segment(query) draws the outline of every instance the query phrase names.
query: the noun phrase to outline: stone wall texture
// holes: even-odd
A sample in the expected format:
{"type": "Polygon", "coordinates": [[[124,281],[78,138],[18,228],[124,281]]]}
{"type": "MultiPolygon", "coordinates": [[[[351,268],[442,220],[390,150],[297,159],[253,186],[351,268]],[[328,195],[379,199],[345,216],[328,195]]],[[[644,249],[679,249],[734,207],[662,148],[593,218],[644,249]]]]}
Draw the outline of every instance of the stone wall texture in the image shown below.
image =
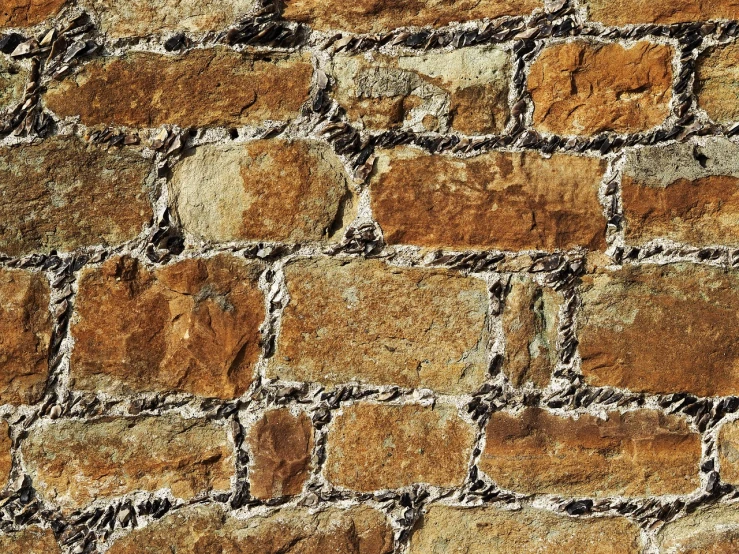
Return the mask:
{"type": "Polygon", "coordinates": [[[739,0],[0,0],[0,554],[739,554],[739,0]]]}

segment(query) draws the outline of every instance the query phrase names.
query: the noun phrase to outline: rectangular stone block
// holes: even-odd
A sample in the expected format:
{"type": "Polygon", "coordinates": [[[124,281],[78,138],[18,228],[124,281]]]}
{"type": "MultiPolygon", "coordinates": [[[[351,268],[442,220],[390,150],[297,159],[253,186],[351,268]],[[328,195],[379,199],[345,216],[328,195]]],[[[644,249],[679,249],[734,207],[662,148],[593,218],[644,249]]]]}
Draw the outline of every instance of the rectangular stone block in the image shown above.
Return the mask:
{"type": "Polygon", "coordinates": [[[732,504],[699,510],[666,525],[660,531],[657,537],[657,541],[659,548],[659,554],[729,554],[736,551],[739,546],[739,506],[732,504]]]}
{"type": "Polygon", "coordinates": [[[606,167],[604,160],[558,153],[547,159],[534,152],[505,152],[495,151],[464,159],[445,155],[432,155],[411,147],[401,147],[391,150],[380,150],[370,182],[372,211],[383,231],[385,240],[391,244],[407,244],[435,248],[519,250],[527,249],[554,250],[582,247],[602,250],[605,246],[605,218],[597,195],[606,167]]]}
{"type": "Polygon", "coordinates": [[[722,396],[739,394],[739,345],[736,340],[736,330],[739,323],[739,279],[735,273],[712,267],[686,264],[626,266],[621,270],[584,276],[582,284],[582,307],[578,316],[578,335],[583,374],[586,382],[594,386],[610,386],[654,394],[686,392],[700,396],[722,396]]]}
{"type": "Polygon", "coordinates": [[[262,264],[222,254],[211,258],[185,260],[163,267],[150,270],[135,259],[126,256],[112,258],[97,268],[86,268],[81,274],[71,333],[75,343],[71,358],[71,379],[73,388],[88,391],[103,391],[117,395],[149,391],[175,391],[216,398],[235,398],[244,393],[254,380],[254,367],[261,351],[260,327],[265,317],[264,296],[257,286],[262,264]]]}
{"type": "Polygon", "coordinates": [[[314,381],[330,386],[348,382],[430,389],[452,394],[473,392],[484,382],[488,363],[487,346],[490,340],[488,318],[489,301],[485,281],[449,271],[394,267],[376,260],[304,259],[286,266],[285,275],[289,300],[283,314],[276,350],[267,367],[267,377],[290,381],[314,381]]]}
{"type": "Polygon", "coordinates": [[[328,481],[339,487],[365,492],[409,486],[415,483],[424,483],[441,487],[459,487],[465,479],[476,434],[475,430],[458,415],[457,408],[438,404],[432,407],[410,404],[401,406],[376,404],[355,404],[343,408],[342,413],[333,418],[326,445],[327,458],[323,470],[328,481]]]}
{"type": "Polygon", "coordinates": [[[718,457],[722,480],[727,483],[732,484],[739,484],[739,421],[734,420],[723,424],[719,432],[717,445],[718,457]]]}
{"type": "Polygon", "coordinates": [[[175,166],[170,181],[170,206],[186,231],[201,239],[217,242],[239,240],[297,242],[325,241],[336,234],[340,236],[344,225],[354,219],[356,204],[343,163],[328,144],[319,141],[271,139],[253,141],[243,144],[209,145],[198,147],[175,166]]]}
{"type": "Polygon", "coordinates": [[[696,65],[695,90],[698,105],[714,122],[727,125],[739,120],[739,104],[735,101],[739,93],[739,66],[737,62],[739,58],[739,44],[735,43],[728,44],[709,48],[698,57],[696,65]]]}
{"type": "Polygon", "coordinates": [[[312,68],[309,56],[273,54],[268,58],[252,53],[240,53],[223,48],[195,49],[176,56],[145,52],[130,52],[122,56],[98,58],[84,65],[80,71],[60,82],[51,82],[44,97],[45,106],[62,118],[78,116],[84,125],[118,125],[146,128],[169,124],[185,127],[258,125],[265,120],[288,120],[297,116],[301,106],[309,97],[312,68]]]}
{"type": "Polygon", "coordinates": [[[723,138],[707,139],[706,144],[678,143],[664,147],[646,147],[627,153],[622,183],[622,196],[625,218],[625,237],[628,244],[641,245],[653,239],[664,238],[697,246],[722,245],[739,246],[739,145],[723,138]]]}
{"type": "Polygon", "coordinates": [[[6,420],[0,420],[0,488],[4,488],[8,483],[12,466],[12,441],[9,432],[9,426],[6,420]]]}
{"type": "Polygon", "coordinates": [[[112,246],[134,239],[152,219],[153,213],[150,198],[154,193],[150,172],[154,164],[136,152],[128,150],[107,150],[86,144],[78,138],[56,136],[37,143],[0,148],[0,252],[13,256],[25,255],[33,252],[68,251],[87,246],[99,245],[112,246]]]}
{"type": "Polygon", "coordinates": [[[592,135],[603,132],[630,133],[645,131],[662,124],[669,115],[672,85],[672,60],[674,53],[670,46],[643,41],[627,47],[619,43],[597,44],[581,41],[556,44],[545,48],[532,65],[528,80],[528,89],[534,104],[533,122],[538,130],[559,135],[592,135]]]}
{"type": "Polygon", "coordinates": [[[556,415],[539,408],[527,408],[519,416],[499,411],[491,416],[486,429],[486,444],[478,465],[499,487],[523,494],[552,494],[589,497],[673,495],[693,493],[700,485],[698,473],[701,456],[701,435],[690,430],[685,420],[680,417],[646,409],[624,413],[612,412],[603,420],[588,414],[579,414],[578,419],[556,415]]]}
{"type": "Polygon", "coordinates": [[[62,420],[36,427],[22,443],[22,453],[25,466],[33,480],[34,487],[45,500],[59,506],[66,514],[77,508],[83,508],[94,500],[112,498],[136,491],[153,491],[169,488],[173,495],[186,500],[211,490],[229,490],[234,467],[233,446],[228,439],[225,428],[220,424],[198,419],[185,419],[172,415],[148,417],[108,417],[90,421],[62,420]]]}
{"type": "Polygon", "coordinates": [[[667,25],[686,22],[725,19],[733,20],[739,18],[739,3],[735,0],[717,0],[711,1],[697,0],[620,0],[616,2],[609,0],[585,0],[590,19],[598,21],[606,25],[613,25],[617,26],[637,24],[652,24],[667,25]]]}

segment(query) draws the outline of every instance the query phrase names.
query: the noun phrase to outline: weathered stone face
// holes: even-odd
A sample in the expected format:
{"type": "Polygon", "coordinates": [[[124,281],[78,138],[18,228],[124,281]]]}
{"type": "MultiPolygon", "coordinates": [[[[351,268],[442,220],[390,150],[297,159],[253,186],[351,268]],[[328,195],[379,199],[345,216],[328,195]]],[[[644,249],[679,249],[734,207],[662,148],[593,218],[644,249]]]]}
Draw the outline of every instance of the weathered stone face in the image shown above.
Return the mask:
{"type": "Polygon", "coordinates": [[[4,0],[0,8],[0,29],[8,27],[23,27],[35,25],[56,14],[68,0],[4,0]]]}
{"type": "Polygon", "coordinates": [[[443,155],[431,155],[413,148],[402,147],[379,151],[375,169],[371,179],[371,199],[373,213],[383,230],[385,240],[391,244],[409,244],[432,247],[515,250],[532,249],[552,250],[583,246],[594,249],[605,248],[605,221],[597,192],[606,168],[603,160],[556,153],[548,160],[535,153],[490,152],[473,158],[461,159],[443,155]]]}
{"type": "Polygon", "coordinates": [[[324,472],[328,481],[340,487],[366,492],[384,489],[393,489],[417,483],[425,483],[442,487],[458,486],[464,481],[475,437],[474,429],[461,419],[455,408],[442,405],[429,408],[411,404],[402,406],[369,404],[354,404],[343,409],[343,414],[334,417],[327,441],[327,456],[324,472]]]}
{"type": "Polygon", "coordinates": [[[726,554],[737,551],[739,547],[739,511],[735,504],[701,510],[670,523],[663,528],[658,535],[659,554],[726,554]]]}
{"type": "Polygon", "coordinates": [[[75,342],[71,360],[71,376],[74,388],[89,391],[104,391],[115,394],[149,391],[177,391],[218,398],[233,398],[242,395],[253,381],[255,364],[260,352],[260,328],[265,316],[263,294],[257,287],[262,265],[224,254],[206,259],[190,259],[150,271],[134,258],[118,257],[107,261],[99,268],[84,269],[81,275],[72,332],[75,342]]]}
{"type": "Polygon", "coordinates": [[[623,0],[616,2],[609,0],[585,0],[585,4],[588,8],[590,19],[595,20],[607,25],[654,24],[667,25],[675,23],[721,19],[739,19],[739,2],[732,0],[707,1],[703,0],[623,0]]]}
{"type": "Polygon", "coordinates": [[[317,381],[329,386],[351,381],[375,385],[392,384],[410,388],[428,388],[447,393],[474,392],[484,381],[487,368],[486,348],[489,340],[487,316],[489,302],[485,282],[443,270],[397,268],[375,260],[347,261],[331,259],[297,261],[286,266],[285,274],[290,301],[284,311],[276,351],[267,369],[267,377],[293,381],[317,381]]]}
{"type": "Polygon", "coordinates": [[[169,185],[171,206],[186,230],[203,239],[214,241],[250,240],[300,242],[325,240],[354,218],[355,204],[343,164],[328,144],[315,141],[302,140],[292,141],[274,139],[253,141],[245,144],[201,146],[175,166],[169,185]]]}
{"type": "Polygon", "coordinates": [[[509,114],[508,95],[511,67],[508,53],[491,45],[466,48],[449,52],[425,53],[421,55],[392,57],[376,53],[370,61],[363,55],[339,55],[333,59],[331,74],[337,82],[333,88],[335,98],[346,110],[350,120],[359,122],[368,129],[408,128],[417,131],[435,131],[448,132],[452,130],[470,134],[499,133],[503,131],[509,114]]]}
{"type": "Polygon", "coordinates": [[[268,410],[261,419],[256,422],[250,431],[247,441],[251,453],[248,473],[251,495],[257,498],[266,499],[296,495],[301,492],[310,470],[314,440],[311,419],[304,413],[294,417],[288,409],[268,410]]]}
{"type": "Polygon", "coordinates": [[[52,529],[43,529],[37,526],[33,526],[14,533],[0,534],[0,550],[5,554],[61,554],[61,549],[55,538],[52,529]]]}
{"type": "Polygon", "coordinates": [[[720,431],[718,441],[718,449],[722,480],[730,484],[739,483],[739,422],[733,421],[724,424],[720,431]]]}
{"type": "Polygon", "coordinates": [[[229,490],[231,476],[234,472],[233,447],[228,442],[225,429],[220,425],[203,420],[182,418],[170,415],[134,418],[112,417],[88,421],[60,421],[32,430],[22,444],[23,460],[36,488],[45,499],[59,506],[65,511],[81,508],[96,499],[117,497],[137,490],[152,491],[168,487],[176,497],[188,499],[208,490],[229,490]]]}
{"type": "Polygon", "coordinates": [[[12,452],[11,454],[12,442],[9,433],[9,425],[4,419],[0,421],[0,480],[3,484],[7,483],[9,478],[12,464],[12,452]]]}
{"type": "Polygon", "coordinates": [[[641,410],[622,414],[611,411],[605,421],[584,413],[577,419],[559,416],[537,408],[528,408],[518,417],[501,411],[492,415],[486,429],[486,445],[478,466],[501,488],[525,494],[553,494],[596,497],[619,495],[642,496],[691,493],[700,486],[698,471],[701,454],[700,435],[691,431],[683,418],[649,410],[641,410]]]}
{"type": "Polygon", "coordinates": [[[18,64],[11,62],[0,54],[0,114],[7,109],[13,107],[23,99],[26,82],[29,76],[28,71],[18,64]]]}
{"type": "Polygon", "coordinates": [[[302,104],[308,99],[312,69],[308,55],[287,56],[276,54],[268,60],[220,48],[194,50],[177,56],[143,52],[133,52],[117,58],[101,58],[89,63],[78,73],[57,84],[51,84],[44,98],[47,107],[61,117],[79,116],[82,123],[87,125],[112,124],[136,127],[154,127],[164,124],[186,126],[232,126],[258,124],[265,120],[287,120],[296,117],[302,104]]]}
{"type": "Polygon", "coordinates": [[[130,0],[123,2],[112,0],[89,0],[94,11],[100,20],[102,32],[113,38],[159,34],[176,31],[201,32],[212,30],[219,30],[233,23],[240,17],[253,10],[256,4],[255,0],[228,0],[224,1],[206,0],[130,0]]]}
{"type": "Polygon", "coordinates": [[[626,266],[618,271],[585,276],[582,285],[582,306],[578,319],[578,334],[583,374],[587,383],[596,386],[613,386],[652,394],[686,392],[700,396],[721,396],[739,394],[739,351],[735,330],[739,324],[739,278],[733,273],[725,273],[721,269],[687,264],[675,264],[664,266],[626,266]]]}
{"type": "Polygon", "coordinates": [[[80,247],[96,245],[115,245],[134,239],[151,220],[153,213],[149,197],[153,192],[148,176],[154,163],[141,157],[138,153],[126,150],[104,150],[98,147],[85,145],[81,140],[69,137],[53,137],[36,144],[0,148],[0,251],[12,256],[55,250],[69,251],[80,247]]]}
{"type": "Polygon", "coordinates": [[[531,279],[524,277],[514,277],[511,281],[502,317],[503,327],[506,343],[503,371],[514,387],[519,387],[530,381],[536,387],[544,388],[550,383],[552,372],[557,361],[556,346],[558,331],[559,310],[563,298],[553,290],[536,285],[531,279]]]}
{"type": "Polygon", "coordinates": [[[739,146],[726,139],[712,139],[705,144],[679,143],[664,147],[647,147],[627,153],[622,184],[622,197],[626,219],[625,234],[628,244],[641,245],[655,238],[662,237],[699,246],[719,244],[739,246],[739,146]]]}
{"type": "Polygon", "coordinates": [[[615,517],[576,519],[542,510],[531,508],[515,511],[504,510],[495,507],[459,508],[444,506],[432,506],[420,520],[411,536],[409,554],[507,554],[514,552],[525,554],[555,554],[581,552],[596,554],[639,554],[643,550],[638,526],[625,518],[615,517]]]}
{"type": "Polygon", "coordinates": [[[43,274],[3,268],[0,272],[0,404],[31,404],[39,401],[42,397],[49,369],[48,352],[52,331],[52,323],[49,310],[50,294],[49,283],[43,274]]]}
{"type": "Polygon", "coordinates": [[[726,124],[739,120],[739,70],[737,63],[739,56],[739,44],[729,44],[708,49],[698,59],[696,66],[695,90],[697,95],[698,107],[704,110],[715,123],[726,124]]]}
{"type": "Polygon", "coordinates": [[[166,552],[181,554],[203,554],[207,553],[234,554],[391,554],[393,550],[393,530],[384,515],[375,510],[361,506],[345,510],[330,509],[312,514],[306,510],[295,508],[286,508],[265,516],[257,516],[246,519],[231,518],[218,505],[196,505],[178,510],[116,541],[107,552],[111,554],[160,554],[166,552]]]}
{"type": "Polygon", "coordinates": [[[598,45],[582,41],[553,45],[545,49],[532,65],[528,81],[528,89],[534,103],[533,121],[538,130],[563,135],[590,135],[606,131],[629,133],[644,131],[661,124],[669,114],[671,94],[673,51],[671,47],[643,41],[627,48],[617,43],[598,45]]]}
{"type": "Polygon", "coordinates": [[[388,31],[398,27],[415,26],[441,26],[456,21],[460,22],[487,18],[491,19],[504,16],[527,15],[534,10],[543,7],[543,0],[454,0],[450,2],[418,0],[383,1],[371,0],[362,0],[350,4],[342,1],[317,2],[316,0],[286,0],[283,14],[283,18],[309,24],[315,30],[343,30],[359,33],[364,33],[388,31]]]}

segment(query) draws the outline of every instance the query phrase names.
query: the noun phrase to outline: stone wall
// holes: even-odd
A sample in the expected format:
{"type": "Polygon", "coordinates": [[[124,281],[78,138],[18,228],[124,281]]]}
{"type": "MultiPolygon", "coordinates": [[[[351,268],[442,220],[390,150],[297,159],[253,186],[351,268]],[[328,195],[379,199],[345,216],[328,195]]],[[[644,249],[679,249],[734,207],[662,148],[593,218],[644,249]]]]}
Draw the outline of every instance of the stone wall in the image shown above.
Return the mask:
{"type": "Polygon", "coordinates": [[[268,554],[721,553],[739,551],[739,52],[739,0],[354,0],[2,0],[0,15],[0,552],[15,554],[268,554]]]}

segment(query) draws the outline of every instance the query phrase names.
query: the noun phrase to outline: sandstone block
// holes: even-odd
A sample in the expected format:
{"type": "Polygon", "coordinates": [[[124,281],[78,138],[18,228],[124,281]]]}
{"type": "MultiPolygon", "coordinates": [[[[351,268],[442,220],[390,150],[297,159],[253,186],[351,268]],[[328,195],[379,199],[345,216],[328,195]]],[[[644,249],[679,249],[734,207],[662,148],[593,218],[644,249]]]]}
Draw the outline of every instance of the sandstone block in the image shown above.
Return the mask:
{"type": "Polygon", "coordinates": [[[532,65],[528,82],[528,88],[535,106],[533,121],[538,130],[561,135],[591,135],[606,131],[629,133],[645,131],[661,124],[669,114],[669,103],[671,98],[673,49],[668,46],[642,41],[628,48],[617,43],[599,44],[577,41],[554,45],[545,49],[532,65]]]}
{"type": "Polygon", "coordinates": [[[18,256],[37,251],[69,250],[92,245],[115,245],[134,239],[151,220],[153,213],[149,197],[154,191],[148,176],[154,164],[134,152],[126,150],[104,150],[71,137],[55,137],[36,144],[0,148],[0,251],[12,256],[18,256]]]}
{"type": "Polygon", "coordinates": [[[353,197],[343,163],[329,146],[323,142],[305,140],[289,141],[281,140],[258,140],[242,144],[201,146],[175,166],[170,184],[170,202],[185,230],[203,239],[214,241],[249,240],[302,242],[325,240],[343,227],[344,222],[352,221],[355,211],[353,197]]]}
{"type": "Polygon", "coordinates": [[[442,487],[457,487],[464,481],[475,437],[474,429],[461,419],[455,408],[441,405],[430,408],[414,405],[401,406],[369,404],[354,404],[343,409],[343,413],[335,417],[327,439],[327,458],[324,470],[327,480],[340,487],[366,492],[383,489],[393,489],[417,483],[425,483],[442,487]]]}
{"type": "Polygon", "coordinates": [[[61,82],[51,84],[45,96],[46,106],[61,118],[78,116],[85,125],[109,124],[136,127],[154,127],[164,124],[172,124],[184,127],[256,125],[265,120],[287,120],[297,116],[301,105],[308,99],[312,69],[308,55],[284,56],[276,53],[268,59],[262,59],[257,55],[218,48],[193,50],[176,56],[144,52],[132,52],[120,57],[99,58],[87,64],[77,73],[61,82]]]}
{"type": "Polygon", "coordinates": [[[251,453],[248,473],[251,493],[255,498],[266,499],[296,495],[301,492],[310,470],[314,442],[312,422],[304,412],[297,416],[292,415],[288,409],[275,409],[267,412],[251,428],[247,441],[251,453]]]}
{"type": "Polygon", "coordinates": [[[605,221],[597,192],[606,168],[603,160],[557,153],[547,160],[536,153],[489,152],[472,158],[462,159],[444,155],[432,155],[407,147],[392,149],[380,151],[371,180],[371,200],[373,213],[383,230],[385,240],[391,244],[409,244],[428,247],[513,250],[532,249],[543,250],[566,249],[580,246],[596,249],[605,247],[605,221]]]}
{"type": "Polygon", "coordinates": [[[48,358],[52,329],[52,323],[49,310],[50,296],[49,283],[43,274],[3,268],[0,272],[0,404],[32,404],[40,400],[43,394],[49,370],[48,358]]]}
{"type": "Polygon", "coordinates": [[[98,268],[87,268],[81,274],[72,332],[75,342],[71,360],[71,377],[75,388],[88,391],[105,391],[117,395],[148,391],[177,391],[218,398],[233,398],[242,395],[253,381],[254,365],[260,353],[260,328],[265,316],[263,294],[257,287],[262,265],[225,254],[205,259],[190,259],[152,270],[147,269],[137,260],[127,257],[112,258],[98,268]]]}
{"type": "Polygon", "coordinates": [[[13,533],[0,534],[0,550],[5,554],[61,554],[61,549],[55,538],[52,529],[43,529],[37,526],[32,526],[13,533]]]}
{"type": "Polygon", "coordinates": [[[582,306],[578,319],[578,334],[583,373],[586,382],[594,386],[611,386],[653,394],[685,392],[701,396],[721,396],[739,394],[739,347],[735,339],[735,330],[739,322],[739,278],[718,268],[685,264],[662,266],[626,266],[619,271],[598,273],[584,277],[582,287],[582,306]]]}
{"type": "Polygon", "coordinates": [[[720,430],[717,445],[719,457],[719,462],[722,480],[730,484],[739,483],[739,422],[734,421],[724,423],[720,430]]]}
{"type": "Polygon", "coordinates": [[[36,25],[53,16],[60,10],[67,0],[3,0],[3,3],[0,7],[0,29],[8,27],[23,27],[36,25]]]}
{"type": "Polygon", "coordinates": [[[168,488],[178,498],[189,499],[204,491],[230,489],[230,479],[234,471],[233,446],[229,443],[225,429],[220,425],[203,420],[182,418],[171,415],[129,418],[111,417],[88,421],[73,420],[59,421],[32,430],[22,444],[22,456],[35,488],[49,501],[69,512],[76,508],[82,508],[94,500],[115,497],[139,490],[150,491],[168,488]]]}
{"type": "Polygon", "coordinates": [[[643,496],[691,493],[700,486],[698,471],[701,454],[700,435],[690,430],[685,420],[679,417],[649,410],[642,410],[624,413],[610,412],[605,420],[581,413],[578,419],[559,416],[538,408],[526,408],[520,416],[499,412],[492,414],[486,429],[486,444],[478,466],[502,488],[525,494],[553,494],[596,497],[613,496],[643,496]]]}
{"type": "Polygon", "coordinates": [[[658,533],[659,554],[726,554],[737,551],[739,547],[739,510],[736,504],[700,510],[668,524],[658,533]]]}
{"type": "Polygon", "coordinates": [[[739,3],[735,0],[703,1],[687,0],[620,0],[616,2],[609,0],[585,0],[590,18],[606,25],[613,25],[618,26],[636,24],[652,24],[667,25],[686,22],[722,19],[739,19],[739,3]]]}
{"type": "Polygon", "coordinates": [[[28,71],[18,64],[11,62],[0,54],[0,115],[7,109],[12,108],[16,105],[23,99],[26,84],[29,76],[28,71]]]}
{"type": "Polygon", "coordinates": [[[737,63],[739,56],[739,44],[731,43],[726,45],[714,47],[707,50],[699,56],[696,66],[695,91],[697,96],[698,107],[704,110],[713,121],[720,124],[729,124],[739,119],[739,105],[736,101],[739,97],[739,67],[737,63]]]}
{"type": "Polygon", "coordinates": [[[330,386],[351,381],[370,384],[432,389],[452,394],[472,392],[483,383],[487,371],[488,317],[488,296],[484,281],[443,270],[413,269],[394,267],[375,260],[356,260],[319,259],[298,261],[285,267],[285,274],[290,301],[284,311],[276,351],[267,368],[268,377],[291,381],[316,381],[330,386]]]}
{"type": "Polygon", "coordinates": [[[11,451],[12,447],[12,442],[9,433],[9,425],[4,419],[0,421],[0,489],[3,489],[7,485],[10,475],[12,464],[12,455],[11,451]]]}

